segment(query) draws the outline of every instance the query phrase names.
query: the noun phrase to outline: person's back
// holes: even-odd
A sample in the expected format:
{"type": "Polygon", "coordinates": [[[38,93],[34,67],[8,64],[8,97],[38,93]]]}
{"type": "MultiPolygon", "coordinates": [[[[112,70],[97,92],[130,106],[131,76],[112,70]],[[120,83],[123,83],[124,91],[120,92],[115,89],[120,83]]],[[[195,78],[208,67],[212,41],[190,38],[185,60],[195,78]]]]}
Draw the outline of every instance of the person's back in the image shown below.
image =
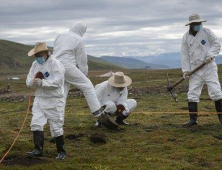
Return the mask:
{"type": "Polygon", "coordinates": [[[86,72],[88,72],[87,60],[87,56],[85,52],[84,45],[82,39],[82,37],[86,31],[87,28],[86,25],[85,25],[80,22],[77,23],[72,25],[70,29],[67,33],[62,34],[57,37],[54,43],[53,56],[57,59],[63,64],[65,68],[68,68],[76,66],[86,75],[86,72]]]}
{"type": "Polygon", "coordinates": [[[64,34],[59,35],[55,41],[53,54],[54,58],[55,58],[60,61],[63,65],[76,65],[76,47],[80,42],[81,40],[79,36],[69,31],[70,32],[68,32],[64,34]]]}

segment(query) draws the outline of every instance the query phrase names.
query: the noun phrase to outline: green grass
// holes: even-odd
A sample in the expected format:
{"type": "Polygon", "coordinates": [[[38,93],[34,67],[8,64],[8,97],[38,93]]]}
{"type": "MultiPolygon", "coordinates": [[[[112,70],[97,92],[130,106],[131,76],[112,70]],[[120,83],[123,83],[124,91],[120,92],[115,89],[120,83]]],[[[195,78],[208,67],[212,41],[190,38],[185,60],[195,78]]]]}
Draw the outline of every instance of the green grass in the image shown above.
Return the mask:
{"type": "MultiPolygon", "coordinates": [[[[67,152],[67,158],[63,161],[55,160],[56,152],[55,144],[50,142],[51,138],[48,123],[45,127],[45,142],[43,163],[30,166],[14,165],[0,165],[0,169],[16,169],[20,170],[31,169],[73,169],[81,170],[89,169],[98,170],[143,169],[141,170],[154,169],[169,170],[173,169],[177,170],[210,169],[221,169],[222,165],[221,159],[222,141],[222,126],[217,119],[217,115],[213,114],[215,110],[213,101],[209,100],[206,88],[203,92],[199,106],[199,110],[202,114],[198,118],[199,122],[198,126],[190,128],[184,128],[181,125],[188,120],[186,95],[187,91],[181,91],[182,86],[187,86],[187,80],[177,87],[179,103],[175,103],[171,96],[166,90],[166,74],[168,71],[172,83],[178,80],[181,75],[181,70],[178,69],[174,70],[123,70],[134,80],[130,88],[142,91],[141,93],[134,92],[128,96],[137,99],[138,104],[137,108],[127,119],[131,126],[123,127],[118,131],[109,130],[103,127],[98,129],[94,126],[95,120],[90,113],[84,97],[72,96],[68,98],[66,110],[64,130],[65,140],[65,145],[67,152]],[[95,144],[90,141],[91,134],[101,134],[106,140],[106,144],[95,144]],[[69,138],[71,136],[75,137],[73,139],[69,138]]],[[[21,101],[10,100],[10,98],[2,98],[0,102],[0,155],[3,156],[12,143],[20,128],[26,112],[27,100],[21,101]]],[[[28,114],[28,119],[20,136],[4,163],[8,162],[8,159],[15,160],[19,158],[30,161],[26,156],[26,152],[33,149],[32,133],[30,131],[29,126],[32,114],[28,114]]],[[[9,82],[13,92],[20,94],[28,94],[30,90],[25,87],[25,75],[21,80],[6,82],[3,76],[0,79],[0,88],[4,89],[9,82]]],[[[96,84],[107,79],[95,77],[103,72],[90,72],[90,78],[94,84],[96,84]]],[[[222,79],[221,73],[222,69],[220,65],[219,72],[220,81],[222,79]]]]}

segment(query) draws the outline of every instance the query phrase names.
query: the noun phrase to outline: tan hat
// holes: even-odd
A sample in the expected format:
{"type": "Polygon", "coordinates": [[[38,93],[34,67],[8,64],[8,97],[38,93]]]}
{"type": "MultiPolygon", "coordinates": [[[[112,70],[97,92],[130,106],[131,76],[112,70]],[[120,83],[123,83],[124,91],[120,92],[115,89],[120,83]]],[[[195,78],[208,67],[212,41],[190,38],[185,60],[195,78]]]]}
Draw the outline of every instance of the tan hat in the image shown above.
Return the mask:
{"type": "Polygon", "coordinates": [[[131,78],[123,74],[125,73],[122,72],[117,72],[113,74],[108,80],[108,81],[111,86],[118,87],[125,87],[129,86],[132,82],[131,78]]]}
{"type": "Polygon", "coordinates": [[[30,57],[36,54],[37,53],[44,51],[49,51],[49,50],[45,42],[38,42],[36,43],[34,48],[28,52],[28,56],[30,57]]]}
{"type": "Polygon", "coordinates": [[[204,20],[200,18],[200,15],[196,14],[192,14],[191,16],[190,14],[189,21],[185,26],[187,26],[191,24],[191,23],[198,22],[205,22],[208,20],[204,20]]]}

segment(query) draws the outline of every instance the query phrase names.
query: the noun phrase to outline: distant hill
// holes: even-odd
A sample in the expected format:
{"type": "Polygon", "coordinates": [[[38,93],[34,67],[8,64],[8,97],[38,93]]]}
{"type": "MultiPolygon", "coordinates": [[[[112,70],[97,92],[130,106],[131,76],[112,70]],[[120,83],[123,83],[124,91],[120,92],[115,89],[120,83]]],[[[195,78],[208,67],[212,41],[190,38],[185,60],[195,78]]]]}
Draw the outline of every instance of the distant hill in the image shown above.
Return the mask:
{"type": "MultiPolygon", "coordinates": [[[[181,68],[181,59],[180,52],[176,52],[174,53],[164,53],[160,55],[152,56],[145,56],[141,57],[135,56],[129,56],[129,58],[137,59],[142,61],[144,62],[156,64],[162,64],[166,65],[171,68],[181,68]]],[[[220,55],[216,57],[216,63],[218,64],[222,64],[222,56],[220,55]]]]}
{"type": "MultiPolygon", "coordinates": [[[[4,40],[0,40],[0,60],[1,58],[0,67],[0,74],[14,74],[27,73],[29,70],[34,59],[32,57],[28,57],[27,54],[33,46],[26,45],[10,41],[4,40]]],[[[94,70],[109,69],[109,70],[114,69],[121,69],[120,67],[101,59],[91,56],[88,55],[88,62],[89,68],[90,70],[94,70]]]]}
{"type": "Polygon", "coordinates": [[[31,66],[32,60],[32,59],[27,56],[28,51],[30,50],[30,46],[25,45],[9,41],[4,40],[0,40],[0,60],[1,58],[0,66],[0,70],[1,74],[7,73],[10,72],[16,72],[14,73],[21,72],[27,72],[28,68],[31,66]]]}
{"type": "Polygon", "coordinates": [[[106,70],[104,69],[113,70],[123,70],[123,67],[117,66],[119,65],[115,65],[112,63],[107,61],[100,58],[89,55],[88,56],[87,55],[88,59],[89,70],[106,70]]]}
{"type": "Polygon", "coordinates": [[[107,56],[101,56],[103,57],[99,57],[102,59],[112,63],[116,65],[118,65],[125,68],[132,69],[141,69],[148,68],[152,69],[163,68],[169,68],[169,67],[163,64],[153,64],[142,61],[134,58],[126,57],[107,56]]]}

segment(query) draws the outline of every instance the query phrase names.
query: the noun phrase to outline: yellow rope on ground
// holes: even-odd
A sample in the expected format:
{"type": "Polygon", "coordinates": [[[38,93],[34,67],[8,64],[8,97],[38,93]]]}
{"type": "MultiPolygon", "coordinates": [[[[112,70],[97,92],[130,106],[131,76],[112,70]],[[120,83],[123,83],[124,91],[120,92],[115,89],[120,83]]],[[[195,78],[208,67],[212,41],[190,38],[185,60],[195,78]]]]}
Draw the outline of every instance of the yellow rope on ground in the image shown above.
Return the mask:
{"type": "MultiPolygon", "coordinates": [[[[189,114],[189,111],[173,111],[159,112],[152,112],[146,111],[143,111],[139,112],[132,112],[132,114],[140,114],[138,113],[145,114],[189,114]]],[[[195,112],[199,115],[203,115],[218,114],[222,114],[222,112],[195,112]]]]}
{"type": "Polygon", "coordinates": [[[0,165],[2,163],[5,158],[9,153],[12,148],[17,140],[22,130],[27,119],[28,113],[29,113],[29,109],[31,104],[31,94],[29,94],[28,105],[25,117],[19,132],[18,133],[16,137],[8,150],[4,155],[0,161],[0,165]]]}

